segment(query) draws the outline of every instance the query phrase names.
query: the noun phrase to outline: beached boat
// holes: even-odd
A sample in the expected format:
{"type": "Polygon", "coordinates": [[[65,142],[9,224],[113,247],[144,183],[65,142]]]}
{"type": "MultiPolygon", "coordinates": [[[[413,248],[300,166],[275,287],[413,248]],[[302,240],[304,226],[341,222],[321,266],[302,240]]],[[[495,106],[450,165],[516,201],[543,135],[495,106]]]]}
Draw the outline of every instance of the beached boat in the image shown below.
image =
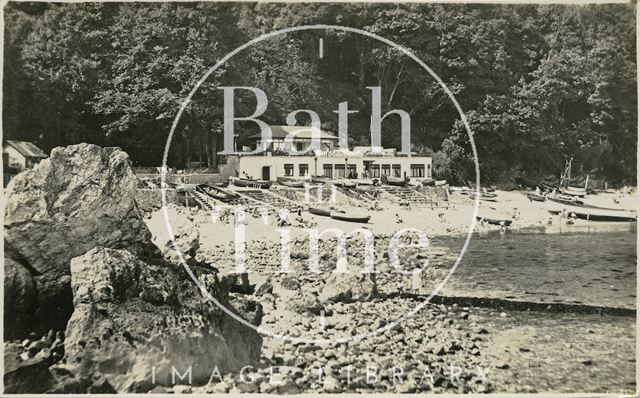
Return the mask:
{"type": "Polygon", "coordinates": [[[410,181],[410,178],[407,177],[403,178],[390,176],[382,175],[381,177],[381,181],[383,184],[395,186],[399,186],[403,187],[407,185],[410,181]]]}
{"type": "Polygon", "coordinates": [[[568,187],[560,190],[561,193],[571,196],[583,197],[588,194],[587,193],[586,189],[574,187],[568,187]]]}
{"type": "Polygon", "coordinates": [[[305,183],[308,181],[303,180],[299,180],[291,178],[283,177],[279,177],[278,176],[277,181],[280,185],[286,186],[292,188],[303,188],[305,183]]]}
{"type": "Polygon", "coordinates": [[[207,185],[208,184],[202,184],[198,186],[198,189],[207,195],[215,199],[219,200],[223,202],[227,202],[234,199],[238,199],[239,195],[231,191],[226,190],[219,187],[207,185]]]}
{"type": "Polygon", "coordinates": [[[272,181],[260,180],[243,179],[235,177],[230,177],[229,180],[233,185],[240,187],[246,187],[264,189],[268,189],[272,185],[272,181]]]}
{"type": "Polygon", "coordinates": [[[634,211],[618,210],[611,210],[596,208],[573,206],[567,206],[561,209],[549,209],[548,211],[553,214],[558,214],[564,211],[568,216],[575,215],[576,218],[591,221],[625,222],[630,222],[637,221],[637,216],[634,211]]]}
{"type": "Polygon", "coordinates": [[[309,213],[316,215],[329,217],[331,212],[329,209],[323,208],[309,207],[308,209],[309,213]]]}
{"type": "Polygon", "coordinates": [[[374,185],[374,184],[376,180],[375,179],[363,178],[359,178],[349,180],[357,185],[361,185],[370,186],[374,185]]]}
{"type": "Polygon", "coordinates": [[[507,227],[511,225],[513,220],[509,219],[502,219],[479,216],[476,216],[476,220],[480,222],[484,221],[485,222],[491,225],[497,225],[501,226],[503,225],[507,227]]]}
{"type": "Polygon", "coordinates": [[[363,223],[367,223],[371,217],[368,215],[348,213],[341,211],[330,211],[330,217],[337,220],[352,222],[363,223]]]}
{"type": "MultiPolygon", "coordinates": [[[[497,196],[496,194],[488,193],[480,193],[479,198],[483,201],[496,202],[496,198],[497,196]]],[[[467,193],[467,194],[471,199],[475,199],[477,195],[477,192],[473,191],[472,191],[467,193]]]]}
{"type": "Polygon", "coordinates": [[[333,180],[328,180],[329,183],[339,187],[348,188],[352,188],[356,187],[356,183],[346,179],[337,179],[333,180]]]}
{"type": "Polygon", "coordinates": [[[531,201],[541,202],[545,202],[546,201],[546,197],[542,195],[530,192],[526,194],[527,198],[531,201]]]}
{"type": "Polygon", "coordinates": [[[548,200],[565,205],[580,206],[584,205],[584,202],[580,200],[571,197],[551,196],[547,196],[548,200]]]}
{"type": "Polygon", "coordinates": [[[468,193],[470,190],[470,188],[463,186],[458,187],[456,186],[450,186],[449,188],[449,192],[452,193],[468,193]]]}
{"type": "Polygon", "coordinates": [[[311,176],[310,178],[311,182],[312,182],[316,184],[323,184],[328,183],[332,180],[330,178],[321,176],[311,176]]]}

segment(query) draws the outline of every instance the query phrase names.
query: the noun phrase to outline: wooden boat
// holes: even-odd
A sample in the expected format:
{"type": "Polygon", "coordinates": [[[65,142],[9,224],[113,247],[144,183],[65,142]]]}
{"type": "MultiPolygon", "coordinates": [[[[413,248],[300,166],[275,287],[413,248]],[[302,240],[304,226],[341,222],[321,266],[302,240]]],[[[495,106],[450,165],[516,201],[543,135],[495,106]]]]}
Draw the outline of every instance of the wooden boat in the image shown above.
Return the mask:
{"type": "Polygon", "coordinates": [[[345,212],[339,211],[330,211],[330,217],[334,219],[344,221],[350,222],[367,223],[371,217],[369,215],[365,215],[349,214],[345,212]]]}
{"type": "Polygon", "coordinates": [[[527,198],[531,201],[544,202],[546,201],[546,197],[542,195],[530,192],[526,194],[527,198]]]}
{"type": "Polygon", "coordinates": [[[374,185],[375,181],[374,179],[364,178],[359,178],[349,180],[357,185],[363,185],[370,186],[374,185]]]}
{"type": "Polygon", "coordinates": [[[562,209],[549,209],[548,211],[553,214],[558,214],[565,210],[567,215],[575,215],[576,218],[591,221],[625,222],[633,221],[637,221],[637,216],[633,211],[617,210],[612,210],[574,206],[567,206],[561,210],[562,209]]]}
{"type": "Polygon", "coordinates": [[[507,227],[511,225],[513,220],[509,219],[500,219],[484,217],[480,216],[476,216],[476,220],[480,222],[484,221],[485,222],[491,225],[497,225],[501,226],[503,225],[507,227]]]}
{"type": "Polygon", "coordinates": [[[410,179],[410,178],[406,177],[404,178],[382,175],[381,178],[381,182],[384,184],[388,185],[404,187],[405,186],[409,183],[410,179]]]}
{"type": "Polygon", "coordinates": [[[331,179],[327,177],[319,176],[311,176],[310,180],[314,183],[319,184],[329,183],[331,179]]]}
{"type": "Polygon", "coordinates": [[[481,192],[482,197],[487,198],[496,198],[497,196],[498,195],[492,192],[494,191],[489,191],[485,188],[483,188],[481,192]]]}
{"type": "Polygon", "coordinates": [[[354,188],[357,184],[347,179],[339,179],[335,180],[331,180],[328,182],[336,186],[346,188],[354,188]]]}
{"type": "Polygon", "coordinates": [[[257,180],[243,179],[235,177],[230,177],[228,180],[236,186],[241,187],[246,187],[264,189],[268,189],[272,185],[272,181],[261,180],[257,180]]]}
{"type": "Polygon", "coordinates": [[[231,191],[225,190],[221,188],[204,184],[198,185],[198,189],[207,195],[215,199],[219,200],[223,202],[227,202],[234,199],[238,199],[239,195],[231,191]]]}
{"type": "Polygon", "coordinates": [[[432,180],[426,180],[422,181],[422,185],[425,186],[435,186],[436,184],[436,180],[430,179],[432,180]]]}
{"type": "Polygon", "coordinates": [[[447,184],[447,181],[445,180],[436,180],[435,182],[435,186],[443,186],[447,184]]]}
{"type": "Polygon", "coordinates": [[[571,196],[584,197],[587,193],[585,189],[581,188],[572,187],[569,187],[561,189],[561,193],[571,196]]]}
{"type": "Polygon", "coordinates": [[[470,190],[471,189],[465,186],[458,187],[454,186],[450,186],[449,188],[449,192],[452,193],[469,193],[470,190]]]}
{"type": "Polygon", "coordinates": [[[303,188],[306,181],[302,180],[292,179],[294,178],[281,177],[277,177],[277,182],[281,185],[286,186],[292,188],[303,188]]]}
{"type": "Polygon", "coordinates": [[[585,205],[584,204],[584,202],[580,200],[569,197],[552,196],[548,196],[547,199],[554,202],[566,205],[579,206],[585,205]]]}
{"type": "Polygon", "coordinates": [[[316,215],[329,217],[331,212],[329,209],[323,208],[309,207],[308,209],[309,213],[316,215]]]}
{"type": "MultiPolygon", "coordinates": [[[[479,198],[481,199],[480,200],[492,202],[496,202],[496,194],[490,194],[480,193],[479,198]]],[[[472,192],[468,192],[467,194],[471,199],[475,199],[477,195],[477,192],[473,191],[472,192]]]]}

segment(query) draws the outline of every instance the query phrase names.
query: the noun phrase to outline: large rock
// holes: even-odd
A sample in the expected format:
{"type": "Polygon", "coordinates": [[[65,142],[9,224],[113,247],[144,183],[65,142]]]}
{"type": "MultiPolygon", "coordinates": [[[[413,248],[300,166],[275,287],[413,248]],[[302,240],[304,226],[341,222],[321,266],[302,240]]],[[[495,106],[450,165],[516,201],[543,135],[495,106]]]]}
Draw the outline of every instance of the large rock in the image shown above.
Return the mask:
{"type": "Polygon", "coordinates": [[[71,303],[69,268],[70,260],[97,246],[124,248],[136,254],[149,253],[157,249],[150,243],[150,234],[142,219],[135,200],[137,180],[130,166],[130,161],[126,153],[117,148],[102,148],[88,143],[70,146],[55,148],[48,159],[42,161],[32,169],[24,171],[11,180],[6,190],[5,225],[5,240],[33,272],[38,291],[38,307],[36,317],[45,331],[49,328],[63,329],[72,310],[71,303]]]}
{"type": "Polygon", "coordinates": [[[29,270],[17,261],[6,257],[4,259],[4,340],[17,339],[23,338],[28,331],[33,327],[34,322],[33,318],[37,304],[37,295],[35,282],[29,270]]]}
{"type": "Polygon", "coordinates": [[[347,245],[346,272],[337,272],[336,268],[337,260],[337,256],[335,246],[331,247],[331,243],[336,241],[327,240],[323,241],[323,246],[321,247],[321,270],[326,277],[318,298],[321,303],[367,301],[373,299],[378,293],[375,273],[369,273],[365,272],[365,262],[363,253],[365,253],[365,241],[359,237],[349,239],[347,245]],[[322,266],[323,261],[326,266],[322,266]]]}
{"type": "Polygon", "coordinates": [[[346,273],[333,273],[327,278],[318,298],[321,303],[343,302],[368,301],[372,299],[378,294],[375,274],[371,273],[363,273],[355,271],[346,273]]]}
{"type": "MultiPolygon", "coordinates": [[[[99,374],[118,392],[141,392],[153,388],[152,377],[155,371],[155,384],[173,385],[172,368],[181,375],[191,368],[191,382],[206,384],[216,366],[222,374],[237,371],[248,365],[256,365],[259,359],[262,340],[257,332],[233,319],[214,304],[205,300],[181,267],[172,266],[160,259],[151,264],[141,260],[127,251],[102,248],[96,248],[70,261],[75,310],[67,326],[65,345],[67,364],[74,364],[73,372],[80,381],[99,374]]],[[[245,297],[237,296],[231,298],[218,281],[214,272],[206,269],[193,270],[212,296],[229,308],[254,325],[260,324],[262,312],[260,305],[245,297]]],[[[176,374],[176,384],[181,384],[178,374],[176,374]]]]}
{"type": "Polygon", "coordinates": [[[199,230],[190,213],[190,209],[169,204],[166,209],[166,215],[164,208],[153,213],[146,223],[152,234],[152,241],[162,252],[166,259],[170,259],[174,258],[174,254],[177,248],[182,255],[191,257],[195,255],[199,247],[199,230]],[[170,236],[167,226],[167,222],[169,222],[173,236],[170,236]]]}

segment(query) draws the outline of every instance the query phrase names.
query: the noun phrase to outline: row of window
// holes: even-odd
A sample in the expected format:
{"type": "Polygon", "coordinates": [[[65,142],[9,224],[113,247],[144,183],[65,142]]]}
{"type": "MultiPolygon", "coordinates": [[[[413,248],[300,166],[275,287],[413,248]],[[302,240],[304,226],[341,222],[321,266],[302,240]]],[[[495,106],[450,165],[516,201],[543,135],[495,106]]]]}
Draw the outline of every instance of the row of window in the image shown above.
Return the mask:
{"type": "MultiPolygon", "coordinates": [[[[292,164],[285,164],[284,166],[285,176],[289,176],[289,177],[294,175],[294,165],[292,164]]],[[[299,164],[299,176],[304,176],[308,175],[309,169],[309,168],[308,164],[299,164]]]]}
{"type": "MultiPolygon", "coordinates": [[[[323,176],[332,178],[335,177],[341,178],[348,177],[357,177],[357,169],[355,164],[323,164],[323,176]]],[[[401,164],[375,164],[370,166],[370,177],[380,179],[381,175],[390,176],[401,177],[401,164]]],[[[425,170],[425,164],[410,164],[410,177],[415,178],[423,178],[430,175],[430,169],[431,165],[427,165],[425,170]]],[[[294,164],[284,164],[284,175],[290,177],[294,176],[294,164]]],[[[299,176],[305,176],[309,174],[309,164],[299,164],[299,176]]]]}

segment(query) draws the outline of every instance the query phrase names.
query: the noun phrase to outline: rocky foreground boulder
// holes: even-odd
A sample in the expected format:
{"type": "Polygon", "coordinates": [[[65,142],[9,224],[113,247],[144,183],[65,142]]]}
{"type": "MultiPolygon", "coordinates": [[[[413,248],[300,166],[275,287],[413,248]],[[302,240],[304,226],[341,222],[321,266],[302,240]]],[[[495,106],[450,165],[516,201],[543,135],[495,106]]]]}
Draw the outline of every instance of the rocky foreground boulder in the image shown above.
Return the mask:
{"type": "MultiPolygon", "coordinates": [[[[154,244],[135,201],[136,178],[131,169],[127,154],[116,148],[101,148],[94,145],[81,144],[53,150],[51,158],[42,162],[34,169],[17,175],[8,188],[5,221],[5,253],[10,258],[5,261],[5,293],[12,295],[5,303],[5,325],[10,326],[15,338],[22,334],[33,336],[44,330],[66,330],[66,339],[52,342],[45,338],[28,344],[16,342],[5,343],[5,347],[15,347],[5,358],[5,391],[16,393],[144,392],[153,389],[155,385],[171,385],[185,374],[193,384],[206,383],[214,369],[222,373],[235,372],[248,365],[258,365],[262,340],[259,334],[222,310],[206,298],[182,266],[168,260],[154,244]],[[39,325],[26,324],[32,316],[39,320],[39,325]],[[13,317],[21,317],[12,324],[8,321],[13,317]]],[[[261,323],[262,307],[247,296],[230,292],[225,283],[221,283],[217,269],[192,260],[191,269],[208,293],[237,316],[257,326],[261,323]]]]}
{"type": "MultiPolygon", "coordinates": [[[[126,248],[135,254],[149,254],[157,249],[150,243],[151,236],[141,216],[135,201],[137,180],[130,166],[128,155],[118,148],[102,148],[88,143],[53,149],[50,158],[42,161],[32,169],[24,171],[12,179],[6,190],[5,225],[5,241],[11,249],[9,256],[19,257],[21,263],[27,266],[35,281],[38,293],[36,315],[41,332],[50,328],[63,329],[71,313],[70,274],[69,265],[72,258],[83,254],[94,247],[126,248]]],[[[10,316],[12,309],[5,307],[5,316],[10,316]]]]}
{"type": "MultiPolygon", "coordinates": [[[[66,330],[65,350],[67,361],[73,365],[76,380],[87,379],[99,373],[118,391],[139,392],[148,390],[157,385],[173,385],[173,369],[181,375],[189,369],[192,384],[206,384],[215,366],[222,374],[238,370],[249,364],[255,364],[260,357],[261,339],[254,330],[242,325],[214,304],[205,300],[183,270],[159,261],[148,263],[137,258],[126,250],[96,248],[81,256],[74,258],[71,263],[72,284],[75,310],[66,330]]],[[[234,311],[241,317],[257,325],[263,316],[259,305],[249,308],[220,291],[213,270],[198,269],[198,278],[212,295],[230,309],[235,304],[244,312],[234,311]]]]}

